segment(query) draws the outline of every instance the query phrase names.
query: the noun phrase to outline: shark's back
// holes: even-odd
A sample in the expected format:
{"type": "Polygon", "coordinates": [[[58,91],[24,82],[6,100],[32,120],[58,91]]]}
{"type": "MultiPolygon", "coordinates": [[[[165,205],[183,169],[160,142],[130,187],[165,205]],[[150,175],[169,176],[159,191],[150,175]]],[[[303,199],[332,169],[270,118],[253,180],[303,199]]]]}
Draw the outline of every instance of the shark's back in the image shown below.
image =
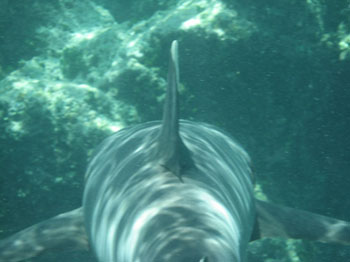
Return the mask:
{"type": "Polygon", "coordinates": [[[178,85],[179,81],[178,44],[175,40],[171,45],[167,90],[162,121],[146,123],[120,131],[104,141],[97,151],[88,168],[83,201],[85,220],[89,237],[99,261],[123,261],[127,262],[140,261],[199,261],[204,258],[210,261],[241,261],[243,255],[251,234],[255,218],[253,197],[248,155],[231,138],[212,126],[186,121],[179,121],[178,85]]]}
{"type": "Polygon", "coordinates": [[[250,177],[249,158],[245,151],[227,135],[211,125],[180,120],[180,136],[191,157],[191,165],[181,171],[182,181],[154,157],[157,153],[156,141],[161,127],[161,122],[152,122],[136,126],[117,133],[103,142],[89,165],[84,200],[85,219],[95,251],[101,261],[198,261],[205,256],[210,257],[210,261],[240,261],[250,237],[254,218],[254,204],[250,177]]]}

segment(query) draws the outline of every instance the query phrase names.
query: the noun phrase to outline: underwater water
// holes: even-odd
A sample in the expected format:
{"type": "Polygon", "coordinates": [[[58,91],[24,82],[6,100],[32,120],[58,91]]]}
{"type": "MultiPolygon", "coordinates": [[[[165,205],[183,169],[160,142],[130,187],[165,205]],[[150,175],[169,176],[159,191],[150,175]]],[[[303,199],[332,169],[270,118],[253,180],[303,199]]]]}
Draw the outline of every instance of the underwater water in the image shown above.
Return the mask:
{"type": "MultiPolygon", "coordinates": [[[[0,239],[40,221],[80,206],[84,187],[85,169],[94,149],[104,138],[123,127],[161,118],[168,62],[168,50],[172,39],[178,39],[180,48],[180,109],[181,118],[213,124],[225,130],[237,140],[251,156],[256,186],[256,196],[277,203],[299,208],[349,221],[350,153],[349,127],[350,123],[350,89],[348,76],[350,68],[349,2],[345,0],[329,3],[317,0],[304,3],[289,1],[270,3],[251,1],[198,0],[166,1],[162,0],[122,1],[97,0],[81,3],[73,1],[36,1],[29,3],[2,1],[0,11],[0,171],[0,239]]],[[[274,239],[257,241],[251,244],[248,255],[248,262],[348,261],[350,256],[349,247],[301,241],[286,241],[274,239]]],[[[96,261],[90,253],[67,251],[55,252],[27,261],[96,261]]]]}

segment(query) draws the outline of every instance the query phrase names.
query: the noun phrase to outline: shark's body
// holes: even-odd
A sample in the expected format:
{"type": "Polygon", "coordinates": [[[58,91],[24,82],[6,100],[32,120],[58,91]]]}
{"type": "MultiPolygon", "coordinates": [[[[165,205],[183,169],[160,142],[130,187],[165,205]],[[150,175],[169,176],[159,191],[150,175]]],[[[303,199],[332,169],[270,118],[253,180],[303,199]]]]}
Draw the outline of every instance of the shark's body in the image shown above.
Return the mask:
{"type": "Polygon", "coordinates": [[[0,242],[0,262],[15,262],[34,256],[42,252],[67,244],[85,248],[89,243],[99,262],[196,262],[200,261],[213,262],[241,262],[245,260],[246,247],[250,241],[265,236],[279,236],[350,244],[350,225],[346,222],[298,210],[272,205],[254,199],[248,154],[231,138],[225,133],[213,126],[178,119],[177,87],[179,77],[178,68],[177,41],[172,43],[168,80],[168,86],[163,118],[161,122],[151,122],[124,129],[109,137],[100,145],[88,167],[83,202],[83,207],[34,226],[0,242]]]}
{"type": "Polygon", "coordinates": [[[162,166],[154,156],[158,149],[155,143],[161,127],[160,122],[144,124],[116,133],[102,144],[101,149],[89,166],[88,175],[84,198],[84,210],[87,227],[92,244],[100,261],[198,261],[204,256],[208,256],[210,261],[241,261],[254,225],[255,211],[250,177],[249,160],[247,154],[228,137],[212,126],[184,121],[180,121],[180,134],[184,143],[189,150],[193,161],[193,165],[181,171],[183,183],[166,167],[162,166]]]}

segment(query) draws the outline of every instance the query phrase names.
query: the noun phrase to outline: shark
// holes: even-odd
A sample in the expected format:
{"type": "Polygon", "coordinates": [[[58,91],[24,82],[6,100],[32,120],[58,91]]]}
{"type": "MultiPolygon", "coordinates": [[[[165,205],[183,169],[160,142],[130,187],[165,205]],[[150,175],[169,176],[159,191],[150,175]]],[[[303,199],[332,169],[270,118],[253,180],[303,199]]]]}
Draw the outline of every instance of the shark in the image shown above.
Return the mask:
{"type": "Polygon", "coordinates": [[[25,229],[0,241],[0,262],[17,262],[61,249],[71,248],[91,251],[98,262],[246,262],[247,245],[252,241],[265,237],[281,237],[350,245],[350,226],[349,222],[259,200],[254,197],[253,189],[254,185],[253,181],[249,155],[230,135],[212,125],[179,119],[179,97],[178,93],[179,77],[178,42],[175,40],[171,43],[167,87],[162,120],[144,123],[122,129],[104,140],[97,148],[87,167],[82,207],[56,216],[25,229]]]}

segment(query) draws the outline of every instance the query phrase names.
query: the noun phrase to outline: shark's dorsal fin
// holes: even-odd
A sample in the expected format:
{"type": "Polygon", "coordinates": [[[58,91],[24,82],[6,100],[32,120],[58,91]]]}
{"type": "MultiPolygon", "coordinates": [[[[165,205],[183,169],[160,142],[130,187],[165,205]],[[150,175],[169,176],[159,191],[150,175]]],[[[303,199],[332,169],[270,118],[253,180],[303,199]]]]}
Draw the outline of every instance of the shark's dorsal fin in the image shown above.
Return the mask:
{"type": "Polygon", "coordinates": [[[157,158],[159,158],[162,166],[179,178],[182,183],[182,171],[192,164],[189,151],[184,144],[179,133],[179,106],[178,95],[179,75],[178,52],[178,43],[175,39],[172,43],[170,51],[170,55],[168,77],[168,82],[161,126],[160,132],[157,139],[157,158]]]}

